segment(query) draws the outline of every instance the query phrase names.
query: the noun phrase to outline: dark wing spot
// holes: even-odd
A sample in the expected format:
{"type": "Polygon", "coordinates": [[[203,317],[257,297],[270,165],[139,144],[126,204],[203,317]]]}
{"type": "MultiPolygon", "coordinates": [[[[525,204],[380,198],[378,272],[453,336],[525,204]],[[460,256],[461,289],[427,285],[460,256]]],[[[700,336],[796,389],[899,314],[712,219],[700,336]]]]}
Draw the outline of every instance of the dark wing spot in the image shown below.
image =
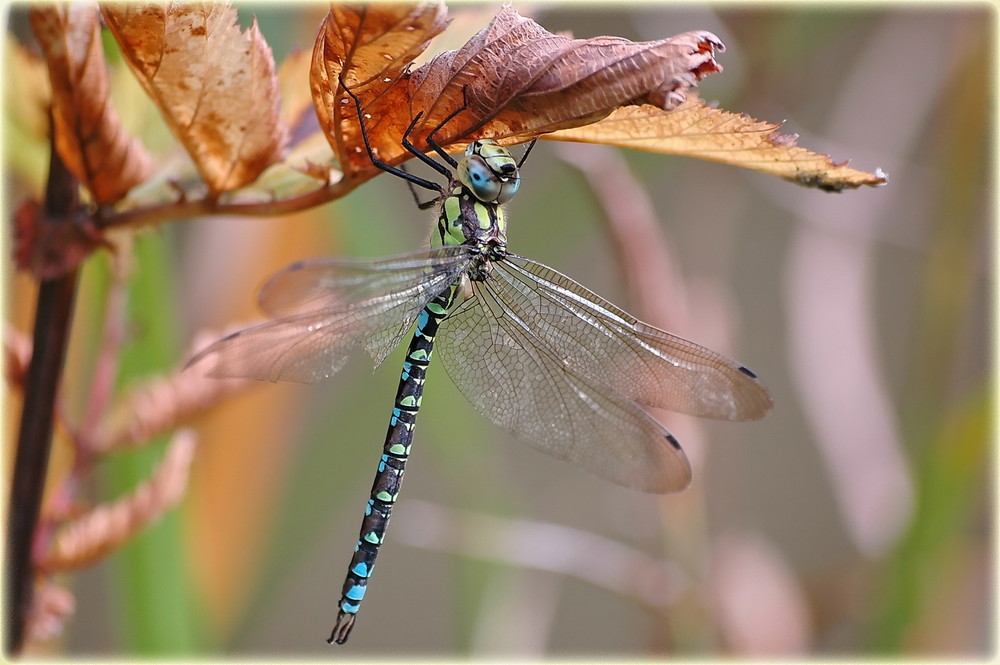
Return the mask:
{"type": "Polygon", "coordinates": [[[291,271],[296,270],[303,269],[305,266],[305,261],[301,260],[295,262],[288,266],[287,270],[291,271]]]}
{"type": "Polygon", "coordinates": [[[754,379],[758,378],[756,374],[746,367],[744,366],[739,366],[739,371],[750,377],[754,379]]]}
{"type": "Polygon", "coordinates": [[[666,440],[677,450],[683,450],[678,440],[671,434],[667,433],[665,436],[666,440]]]}

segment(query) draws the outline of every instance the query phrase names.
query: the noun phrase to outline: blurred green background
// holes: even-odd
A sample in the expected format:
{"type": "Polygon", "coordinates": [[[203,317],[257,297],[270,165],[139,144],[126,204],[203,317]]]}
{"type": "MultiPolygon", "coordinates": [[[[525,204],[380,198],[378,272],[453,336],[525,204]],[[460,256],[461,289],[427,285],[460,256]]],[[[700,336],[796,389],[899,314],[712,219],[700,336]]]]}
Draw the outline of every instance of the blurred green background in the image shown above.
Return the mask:
{"type": "MultiPolygon", "coordinates": [[[[685,493],[661,497],[629,492],[515,442],[472,411],[439,366],[432,367],[402,496],[356,629],[346,647],[326,645],[389,415],[402,349],[374,373],[362,352],[333,380],[317,386],[261,385],[196,421],[201,446],[183,507],[101,565],[64,579],[78,607],[62,638],[37,650],[70,656],[153,655],[355,658],[363,655],[576,657],[745,656],[984,656],[994,651],[993,410],[991,337],[995,14],[983,5],[899,9],[738,6],[723,8],[514,4],[549,30],[653,40],[697,28],[716,32],[726,44],[722,72],[701,82],[700,96],[800,135],[799,144],[868,171],[884,168],[889,186],[834,194],[806,189],[757,173],[697,160],[540,142],[523,169],[526,184],[509,207],[511,250],[551,265],[641,317],[738,359],[756,370],[774,394],[775,411],[758,424],[713,423],[662,414],[693,460],[695,482],[685,493]],[[622,266],[605,213],[620,203],[591,187],[606,171],[640,185],[628,198],[651,206],[662,238],[660,265],[622,266]],[[622,277],[630,269],[666,276],[657,311],[644,311],[622,277]]],[[[129,344],[122,367],[122,386],[181,364],[193,333],[254,319],[253,293],[267,276],[298,257],[327,254],[380,256],[419,248],[429,234],[431,215],[416,210],[404,183],[381,176],[338,202],[287,218],[182,220],[139,234],[129,300],[129,344]]],[[[97,255],[85,267],[64,396],[71,412],[82,402],[102,320],[109,262],[97,255]]],[[[279,63],[292,48],[311,49],[324,6],[240,5],[243,23],[255,13],[279,63]]],[[[131,488],[163,451],[157,446],[103,463],[88,492],[105,501],[131,488]]],[[[9,206],[36,191],[40,145],[5,154],[9,206]]],[[[14,325],[29,330],[34,288],[4,262],[14,325]]],[[[468,35],[486,24],[495,6],[458,5],[450,33],[468,35]]],[[[14,400],[6,421],[9,442],[17,416],[14,400]]],[[[10,29],[25,26],[17,9],[10,29]]]]}

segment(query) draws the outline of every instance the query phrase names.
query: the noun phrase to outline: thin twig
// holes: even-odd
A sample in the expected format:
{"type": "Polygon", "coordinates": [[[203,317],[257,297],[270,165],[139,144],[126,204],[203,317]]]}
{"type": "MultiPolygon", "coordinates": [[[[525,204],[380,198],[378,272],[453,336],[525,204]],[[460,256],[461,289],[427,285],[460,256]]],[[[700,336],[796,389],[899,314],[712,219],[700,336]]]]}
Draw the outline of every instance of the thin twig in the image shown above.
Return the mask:
{"type": "Polygon", "coordinates": [[[119,212],[109,212],[99,221],[101,228],[150,225],[174,220],[212,215],[223,215],[269,217],[302,211],[343,197],[371,176],[362,175],[359,177],[344,178],[333,184],[321,186],[304,194],[275,201],[247,203],[225,203],[213,198],[187,199],[149,206],[132,208],[119,212]]]}

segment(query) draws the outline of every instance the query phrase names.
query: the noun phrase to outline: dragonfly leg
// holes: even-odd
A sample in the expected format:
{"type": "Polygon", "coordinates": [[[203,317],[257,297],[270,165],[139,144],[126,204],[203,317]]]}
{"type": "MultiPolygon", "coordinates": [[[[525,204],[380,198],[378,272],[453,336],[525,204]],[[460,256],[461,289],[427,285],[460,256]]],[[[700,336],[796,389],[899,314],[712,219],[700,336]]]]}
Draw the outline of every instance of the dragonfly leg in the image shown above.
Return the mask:
{"type": "Polygon", "coordinates": [[[458,162],[439,145],[434,137],[446,124],[459,114],[468,108],[467,99],[467,85],[463,85],[462,90],[463,101],[462,105],[452,112],[437,126],[429,133],[426,139],[427,144],[445,161],[453,167],[451,168],[457,168],[458,162]]]}
{"type": "MultiPolygon", "coordinates": [[[[407,181],[407,184],[415,203],[420,210],[426,210],[432,207],[440,201],[439,196],[426,201],[421,201],[417,191],[412,182],[407,181]]],[[[409,173],[404,164],[399,168],[409,173]]]]}
{"type": "MultiPolygon", "coordinates": [[[[436,127],[429,133],[426,139],[427,144],[455,169],[458,165],[456,160],[443,149],[434,137],[440,129],[457,115],[468,108],[467,95],[468,86],[464,85],[462,89],[463,97],[463,105],[450,114],[436,127]]],[[[523,165],[532,149],[537,141],[537,135],[530,142],[517,164],[518,168],[523,165]]],[[[404,140],[404,147],[408,142],[404,140]]]]}
{"type": "MultiPolygon", "coordinates": [[[[450,179],[451,173],[448,168],[433,159],[433,158],[416,148],[409,139],[411,133],[415,126],[417,120],[422,116],[423,112],[421,110],[416,116],[402,136],[401,143],[410,153],[441,174],[450,179]]],[[[449,121],[459,113],[466,108],[464,105],[450,114],[436,127],[428,134],[428,144],[450,165],[454,168],[457,167],[457,161],[445,152],[435,143],[431,143],[431,137],[449,121]]]]}
{"type": "MultiPolygon", "coordinates": [[[[415,185],[438,192],[443,194],[443,187],[439,184],[415,175],[387,163],[376,157],[372,148],[365,123],[364,115],[360,100],[354,92],[350,90],[341,77],[340,85],[354,101],[364,143],[371,163],[379,169],[397,176],[415,185]]],[[[404,135],[409,134],[422,115],[421,111],[411,122],[404,135]]],[[[435,162],[436,167],[440,165],[435,162]]]]}
{"type": "Polygon", "coordinates": [[[522,167],[528,156],[531,151],[535,145],[538,139],[537,135],[529,142],[528,146],[523,154],[517,164],[519,170],[522,167]]]}

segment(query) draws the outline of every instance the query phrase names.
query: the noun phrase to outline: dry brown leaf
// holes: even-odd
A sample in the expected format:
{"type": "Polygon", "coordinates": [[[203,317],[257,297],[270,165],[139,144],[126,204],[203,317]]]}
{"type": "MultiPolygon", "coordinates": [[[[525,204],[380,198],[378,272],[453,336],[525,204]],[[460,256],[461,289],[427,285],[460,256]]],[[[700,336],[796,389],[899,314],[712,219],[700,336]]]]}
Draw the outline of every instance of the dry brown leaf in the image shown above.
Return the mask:
{"type": "MultiPolygon", "coordinates": [[[[109,410],[92,445],[94,454],[104,454],[122,449],[144,445],[155,437],[176,427],[183,422],[206,410],[226,397],[254,385],[254,381],[243,379],[219,379],[207,377],[200,373],[181,369],[161,377],[131,388],[113,409],[109,410]]],[[[204,331],[193,340],[195,348],[203,347],[222,336],[215,331],[204,331]]]]}
{"type": "Polygon", "coordinates": [[[829,156],[818,154],[796,145],[796,136],[778,133],[779,125],[757,121],[747,116],[709,107],[700,99],[693,98],[669,113],[649,105],[622,108],[597,123],[545,135],[546,139],[604,144],[659,153],[688,156],[739,166],[778,176],[801,185],[832,191],[884,184],[887,178],[879,171],[873,174],[850,168],[844,163],[834,163],[829,156]]]}
{"type": "Polygon", "coordinates": [[[397,6],[373,5],[364,12],[364,33],[396,39],[401,27],[410,30],[409,39],[397,51],[385,52],[384,42],[368,37],[358,40],[359,29],[345,19],[357,17],[334,8],[328,16],[315,47],[313,73],[314,101],[332,146],[356,171],[373,170],[362,145],[352,101],[337,89],[336,76],[344,65],[344,82],[361,99],[373,150],[381,159],[394,165],[410,157],[401,144],[402,135],[418,111],[424,113],[411,137],[415,144],[426,149],[426,136],[465,104],[465,109],[443,126],[436,136],[439,144],[447,146],[486,136],[511,144],[541,133],[592,122],[623,105],[650,102],[669,110],[685,99],[687,89],[709,73],[722,71],[713,54],[725,48],[711,32],[688,32],[669,39],[639,43],[611,36],[580,40],[550,33],[530,19],[521,17],[510,6],[502,8],[492,22],[458,50],[442,53],[408,75],[403,67],[425,47],[425,41],[443,26],[443,16],[436,14],[415,28],[412,17],[418,10],[429,16],[427,7],[407,11],[397,6]],[[380,47],[353,51],[355,42],[369,43],[369,39],[380,47]],[[373,53],[386,55],[380,63],[373,53]],[[383,30],[366,29],[369,24],[383,30]]]}
{"type": "Polygon", "coordinates": [[[89,566],[121,546],[138,532],[156,520],[180,501],[186,491],[190,464],[193,459],[196,443],[193,430],[181,430],[173,437],[161,462],[154,470],[149,480],[143,483],[131,494],[108,504],[101,505],[59,529],[50,550],[37,563],[40,570],[46,572],[77,569],[89,566]]]}
{"type": "Polygon", "coordinates": [[[107,4],[102,7],[105,20],[119,44],[126,60],[161,111],[172,130],[191,155],[203,179],[214,193],[234,189],[253,181],[269,165],[280,160],[287,138],[287,132],[280,118],[278,88],[271,50],[259,32],[256,21],[244,32],[238,27],[236,10],[227,4],[206,3],[136,4],[107,4]]]}
{"type": "Polygon", "coordinates": [[[36,6],[29,11],[33,29],[46,57],[53,95],[53,114],[56,149],[71,173],[88,188],[98,204],[112,203],[122,198],[130,188],[144,180],[151,170],[151,160],[142,145],[126,133],[110,100],[108,79],[100,36],[96,6],[82,3],[36,6]]]}
{"type": "Polygon", "coordinates": [[[649,103],[668,111],[686,99],[687,90],[708,74],[722,71],[713,55],[725,49],[718,37],[706,31],[688,32],[663,40],[640,42],[608,36],[580,39],[550,33],[531,19],[522,17],[508,5],[501,10],[491,23],[459,50],[441,54],[410,76],[410,96],[413,109],[427,109],[422,125],[432,130],[453,110],[461,105],[464,87],[468,108],[439,132],[439,142],[450,142],[453,137],[471,137],[486,134],[496,139],[511,136],[523,137],[593,122],[623,105],[649,103]]]}
{"type": "Polygon", "coordinates": [[[445,6],[440,3],[423,3],[418,5],[388,4],[333,6],[321,26],[313,52],[311,87],[320,124],[342,166],[363,170],[373,168],[362,149],[363,143],[358,126],[355,106],[340,87],[341,75],[353,92],[362,98],[369,118],[367,128],[375,150],[390,155],[399,155],[399,141],[409,121],[406,87],[399,84],[407,66],[447,24],[445,6]]]}

